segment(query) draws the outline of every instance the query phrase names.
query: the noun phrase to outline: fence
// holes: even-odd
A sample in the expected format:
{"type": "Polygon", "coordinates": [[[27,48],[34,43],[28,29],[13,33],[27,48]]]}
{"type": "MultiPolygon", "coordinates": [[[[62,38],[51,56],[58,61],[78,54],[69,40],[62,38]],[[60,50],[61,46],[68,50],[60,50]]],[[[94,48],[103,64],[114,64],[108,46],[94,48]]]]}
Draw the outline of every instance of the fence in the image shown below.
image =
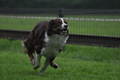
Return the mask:
{"type": "MultiPolygon", "coordinates": [[[[26,9],[8,8],[0,8],[0,29],[19,30],[28,30],[28,31],[33,29],[33,28],[37,22],[45,20],[46,21],[50,21],[52,19],[58,18],[59,16],[64,17],[67,21],[69,25],[69,29],[71,34],[90,35],[90,36],[92,35],[104,37],[104,36],[117,38],[117,41],[113,41],[116,42],[118,44],[119,44],[118,39],[120,36],[120,11],[119,9],[115,10],[90,10],[70,9],[26,9]]],[[[77,42],[81,39],[76,40],[78,41],[74,40],[77,42]]],[[[72,41],[74,41],[73,38],[72,41]]],[[[103,41],[102,39],[101,43],[103,41]]]]}
{"type": "Polygon", "coordinates": [[[40,20],[45,20],[49,21],[51,19],[58,18],[56,17],[61,16],[63,17],[68,21],[70,29],[70,33],[77,34],[84,34],[93,35],[110,36],[120,36],[120,10],[89,10],[71,9],[20,9],[12,8],[3,9],[5,8],[0,8],[0,16],[2,20],[0,21],[1,27],[2,25],[1,29],[8,29],[25,30],[31,30],[37,22],[42,21],[40,20]],[[23,26],[25,27],[21,29],[19,26],[23,26]],[[3,23],[7,23],[8,24],[7,26],[3,23]],[[17,25],[14,27],[13,23],[14,24],[17,25]],[[8,27],[11,26],[13,25],[13,27],[8,27]],[[21,21],[22,19],[23,21],[23,22],[21,21]],[[18,18],[20,19],[15,19],[18,18]]]}

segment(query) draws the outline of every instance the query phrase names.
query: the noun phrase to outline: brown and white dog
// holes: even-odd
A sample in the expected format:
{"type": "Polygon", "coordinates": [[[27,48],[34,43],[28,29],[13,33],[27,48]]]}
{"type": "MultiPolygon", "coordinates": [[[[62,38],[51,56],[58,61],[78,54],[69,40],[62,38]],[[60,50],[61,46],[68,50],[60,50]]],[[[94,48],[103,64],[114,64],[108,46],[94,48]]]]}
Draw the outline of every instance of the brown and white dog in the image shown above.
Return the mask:
{"type": "Polygon", "coordinates": [[[39,22],[30,33],[28,37],[28,38],[23,41],[24,48],[24,52],[28,54],[31,62],[34,67],[35,70],[39,68],[40,64],[40,62],[41,56],[42,56],[46,57],[46,61],[45,61],[44,65],[40,71],[40,73],[44,73],[45,70],[49,64],[54,68],[58,68],[58,65],[55,63],[54,62],[55,57],[62,51],[64,47],[69,35],[68,34],[68,25],[66,21],[62,18],[58,18],[60,19],[56,19],[49,21],[51,22],[43,21],[39,22]]]}

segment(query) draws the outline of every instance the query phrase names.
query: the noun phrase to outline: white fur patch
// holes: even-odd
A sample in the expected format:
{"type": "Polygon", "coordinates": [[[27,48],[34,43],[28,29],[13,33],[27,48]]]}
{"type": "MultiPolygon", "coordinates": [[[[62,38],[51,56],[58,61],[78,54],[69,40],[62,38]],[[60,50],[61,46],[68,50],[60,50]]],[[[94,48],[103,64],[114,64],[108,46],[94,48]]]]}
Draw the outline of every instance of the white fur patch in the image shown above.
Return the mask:
{"type": "Polygon", "coordinates": [[[36,66],[40,65],[40,57],[41,59],[40,54],[37,54],[36,50],[35,52],[35,62],[36,66]]]}
{"type": "Polygon", "coordinates": [[[46,31],[45,36],[44,42],[45,41],[46,42],[45,46],[41,51],[41,55],[45,56],[46,57],[53,57],[57,56],[58,52],[59,54],[59,49],[60,49],[65,45],[66,41],[68,38],[68,36],[64,35],[60,35],[56,34],[52,36],[48,36],[46,31]]]}
{"type": "Polygon", "coordinates": [[[22,41],[22,46],[25,47],[24,41],[23,43],[22,41]]]}
{"type": "Polygon", "coordinates": [[[62,29],[64,29],[64,26],[67,25],[64,21],[64,19],[62,18],[60,18],[62,22],[62,29]]]}

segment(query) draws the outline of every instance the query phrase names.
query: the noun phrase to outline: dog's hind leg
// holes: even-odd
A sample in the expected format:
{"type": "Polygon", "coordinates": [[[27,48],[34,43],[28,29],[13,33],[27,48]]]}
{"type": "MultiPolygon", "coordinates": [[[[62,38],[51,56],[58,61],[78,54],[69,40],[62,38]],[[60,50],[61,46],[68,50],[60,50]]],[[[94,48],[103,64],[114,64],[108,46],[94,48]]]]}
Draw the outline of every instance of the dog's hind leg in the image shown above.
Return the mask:
{"type": "Polygon", "coordinates": [[[34,60],[33,51],[28,51],[28,53],[27,53],[30,59],[32,65],[35,65],[34,60]]]}
{"type": "Polygon", "coordinates": [[[22,41],[22,45],[24,48],[24,53],[27,53],[30,59],[32,65],[36,64],[34,63],[34,59],[33,52],[34,52],[33,48],[30,48],[25,46],[25,43],[26,39],[23,43],[22,41]]]}
{"type": "Polygon", "coordinates": [[[30,59],[32,65],[35,65],[34,61],[34,57],[32,53],[28,53],[28,55],[30,59]]]}

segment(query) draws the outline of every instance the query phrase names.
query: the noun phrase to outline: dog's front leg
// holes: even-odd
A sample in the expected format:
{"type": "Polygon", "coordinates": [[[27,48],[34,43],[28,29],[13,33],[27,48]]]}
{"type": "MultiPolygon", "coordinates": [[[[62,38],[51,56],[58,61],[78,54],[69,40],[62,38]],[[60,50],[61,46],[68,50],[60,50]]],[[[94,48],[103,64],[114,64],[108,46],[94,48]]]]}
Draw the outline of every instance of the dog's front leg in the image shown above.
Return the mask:
{"type": "Polygon", "coordinates": [[[54,57],[50,59],[50,66],[51,66],[56,69],[59,67],[57,63],[54,62],[55,57],[54,57]]]}
{"type": "Polygon", "coordinates": [[[44,64],[44,65],[40,71],[40,74],[44,73],[44,72],[50,63],[50,58],[46,58],[46,60],[44,64]]]}

